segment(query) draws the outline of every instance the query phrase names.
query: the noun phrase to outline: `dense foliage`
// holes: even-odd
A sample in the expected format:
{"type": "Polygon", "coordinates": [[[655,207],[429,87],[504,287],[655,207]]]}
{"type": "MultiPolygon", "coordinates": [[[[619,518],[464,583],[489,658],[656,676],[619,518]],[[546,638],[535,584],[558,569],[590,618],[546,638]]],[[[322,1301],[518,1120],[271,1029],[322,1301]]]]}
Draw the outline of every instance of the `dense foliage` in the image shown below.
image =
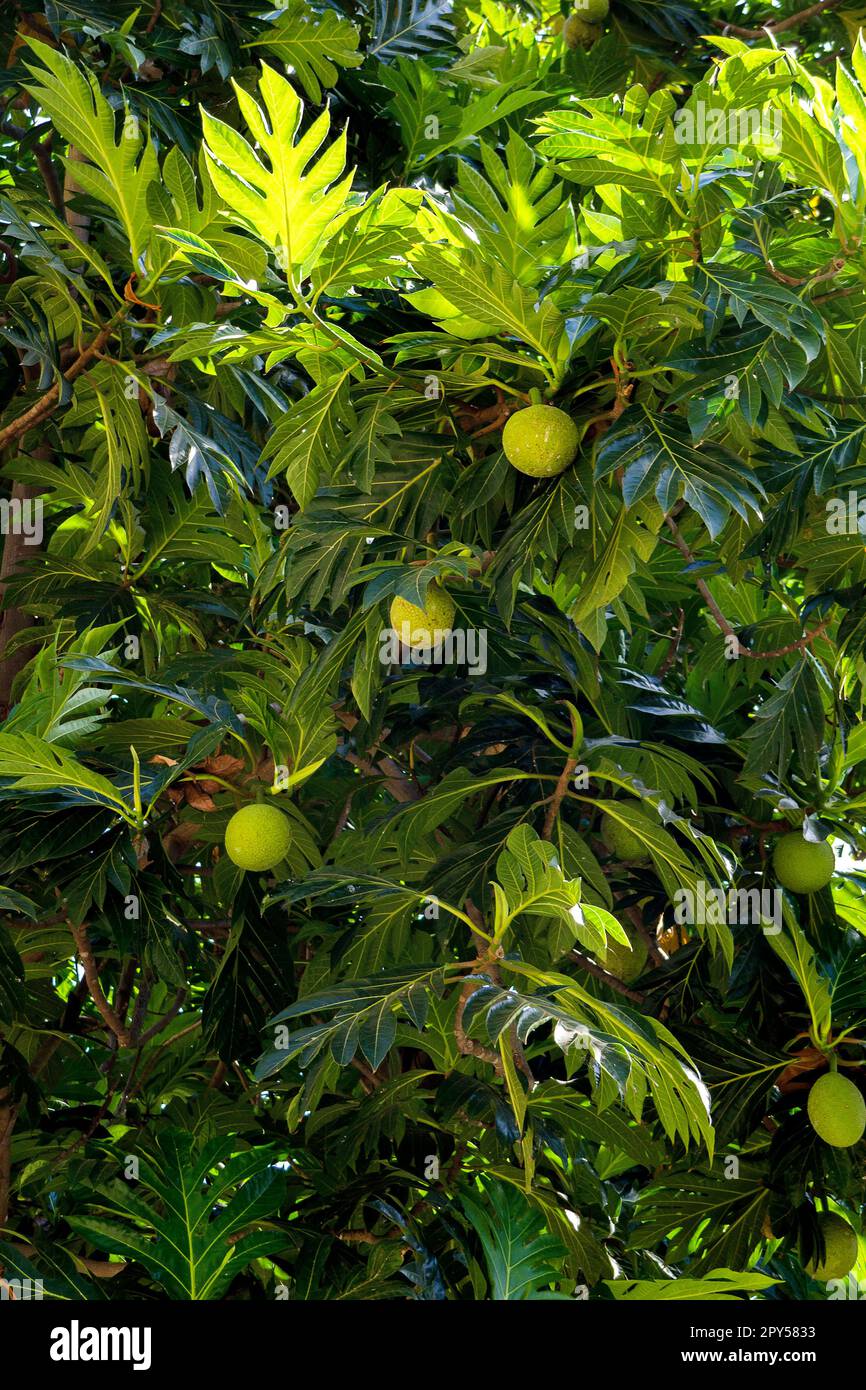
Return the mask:
{"type": "Polygon", "coordinates": [[[550,0],[292,0],[271,12],[246,0],[20,0],[0,12],[0,382],[4,604],[0,652],[0,1268],[6,1279],[42,1279],[46,1297],[199,1299],[856,1298],[835,1259],[863,1212],[862,1065],[866,1018],[866,736],[861,721],[866,675],[866,258],[866,13],[832,0],[613,0],[582,7],[550,0]],[[519,410],[565,411],[551,437],[573,462],[556,473],[519,410]],[[398,635],[419,608],[449,636],[443,647],[398,635]],[[530,461],[520,468],[502,450],[506,422],[530,461]]]}

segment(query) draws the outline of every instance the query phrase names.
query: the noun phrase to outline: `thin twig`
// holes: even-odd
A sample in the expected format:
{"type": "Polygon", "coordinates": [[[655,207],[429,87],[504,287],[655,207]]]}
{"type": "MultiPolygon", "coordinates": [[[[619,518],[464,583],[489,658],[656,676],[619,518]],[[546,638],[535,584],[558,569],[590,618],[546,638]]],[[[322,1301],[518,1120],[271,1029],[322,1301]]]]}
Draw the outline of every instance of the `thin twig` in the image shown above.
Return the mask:
{"type": "MultiPolygon", "coordinates": [[[[502,1060],[499,1052],[469,1038],[463,1026],[463,1015],[470,998],[482,986],[477,978],[470,976],[462,986],[454,1021],[454,1033],[460,1053],[492,1063],[498,1074],[502,1075],[502,1060]]],[[[495,956],[491,956],[487,941],[483,937],[473,934],[473,942],[478,958],[477,970],[488,974],[494,982],[499,983],[500,978],[495,956]]],[[[480,927],[483,925],[480,910],[468,899],[465,905],[467,916],[480,927]]],[[[501,956],[501,948],[496,948],[497,954],[501,956]]]]}
{"type": "Polygon", "coordinates": [[[657,679],[662,680],[676,661],[680,643],[684,632],[685,614],[684,609],[680,607],[679,612],[677,627],[670,641],[668,651],[657,673],[657,679]]]}
{"type": "Polygon", "coordinates": [[[541,838],[549,841],[572,775],[578,764],[578,758],[569,755],[564,765],[553,794],[550,799],[541,838]]]}
{"type": "Polygon", "coordinates": [[[819,2],[785,19],[773,22],[769,21],[765,25],[758,28],[746,28],[718,19],[712,21],[715,27],[740,37],[753,38],[760,38],[781,33],[795,27],[829,9],[837,8],[844,0],[819,0],[819,2]]]}
{"type": "MultiPolygon", "coordinates": [[[[36,403],[0,431],[0,449],[17,439],[28,430],[52,414],[59,402],[60,386],[55,382],[36,403]]],[[[77,378],[98,355],[113,335],[118,324],[127,313],[129,307],[125,305],[81,352],[64,374],[65,381],[71,382],[77,378]]]]}
{"type": "Polygon", "coordinates": [[[186,998],[187,992],[186,987],[177,989],[174,1000],[166,1013],[137,1038],[137,1046],[142,1047],[149,1041],[163,1031],[178,1014],[186,998]]]}
{"type": "MultiPolygon", "coordinates": [[[[704,580],[697,576],[695,582],[720,631],[735,644],[735,655],[763,661],[772,660],[808,648],[826,629],[830,620],[824,620],[804,636],[780,648],[768,651],[754,651],[743,644],[716,601],[704,580]]],[[[671,516],[667,515],[665,521],[673,535],[675,543],[689,565],[695,564],[695,558],[671,516]]]]}
{"type": "Polygon", "coordinates": [[[61,216],[65,216],[65,208],[63,192],[57,172],[53,163],[51,150],[52,138],[50,134],[44,141],[38,141],[35,146],[35,155],[37,164],[50,201],[53,207],[61,216]]]}
{"type": "Polygon", "coordinates": [[[69,921],[68,925],[75,941],[90,995],[96,1007],[106,1024],[122,1046],[127,1047],[132,1045],[132,1036],[108,1001],[99,982],[99,967],[93,954],[85,924],[78,926],[69,921]]]}
{"type": "Polygon", "coordinates": [[[611,974],[600,966],[591,958],[576,950],[572,950],[569,954],[569,958],[587,972],[606,984],[615,991],[634,1002],[641,1004],[645,1003],[646,999],[645,995],[631,989],[619,978],[611,974]]]}
{"type": "Polygon", "coordinates": [[[647,946],[648,954],[656,966],[664,965],[666,958],[657,943],[655,937],[644,924],[640,909],[636,905],[622,909],[628,917],[637,933],[647,946]]]}

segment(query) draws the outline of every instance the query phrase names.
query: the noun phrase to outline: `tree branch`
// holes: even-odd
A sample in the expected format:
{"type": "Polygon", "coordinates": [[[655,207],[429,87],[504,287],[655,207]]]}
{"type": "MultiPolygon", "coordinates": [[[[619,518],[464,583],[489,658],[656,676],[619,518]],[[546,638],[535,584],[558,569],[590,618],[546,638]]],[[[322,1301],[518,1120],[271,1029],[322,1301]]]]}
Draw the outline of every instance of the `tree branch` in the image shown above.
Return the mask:
{"type": "Polygon", "coordinates": [[[623,909],[638,934],[646,945],[650,958],[656,966],[664,965],[665,957],[657,943],[655,936],[644,924],[640,908],[635,905],[623,909]]]}
{"type": "MultiPolygon", "coordinates": [[[[765,661],[779,658],[797,651],[805,650],[826,630],[829,620],[824,620],[804,636],[780,648],[768,651],[755,651],[742,644],[734,629],[720,608],[704,580],[698,577],[695,581],[696,585],[720,630],[735,644],[736,655],[752,659],[765,661]]],[[[689,565],[695,564],[695,558],[672,517],[668,515],[665,520],[673,535],[675,543],[689,565]]]]}
{"type": "Polygon", "coordinates": [[[132,1036],[106,998],[98,978],[99,968],[91,948],[86,926],[82,924],[78,927],[69,920],[68,925],[75,941],[90,995],[98,1011],[106,1024],[122,1046],[128,1047],[133,1044],[132,1036]]]}
{"type": "MultiPolygon", "coordinates": [[[[0,449],[19,438],[29,429],[40,423],[54,412],[59,402],[59,384],[55,383],[43,395],[41,399],[0,431],[0,449]]],[[[125,304],[113,317],[109,323],[97,335],[87,347],[82,350],[64,374],[65,381],[73,382],[101,352],[113,335],[118,324],[127,314],[129,306],[125,304]]]]}
{"type": "Polygon", "coordinates": [[[11,1088],[7,1087],[0,1091],[0,1228],[5,1227],[8,1217],[11,1188],[11,1142],[19,1107],[11,1102],[11,1088]]]}
{"type": "Polygon", "coordinates": [[[579,762],[577,758],[569,756],[566,760],[554,791],[549,803],[542,833],[542,839],[550,841],[561,804],[567,791],[570,779],[579,762]]]}
{"type": "Polygon", "coordinates": [[[52,159],[51,146],[53,137],[49,135],[44,141],[37,141],[34,152],[37,164],[50,201],[55,211],[62,215],[66,212],[62,187],[52,159]]]}
{"type": "Polygon", "coordinates": [[[181,987],[176,992],[175,999],[165,1014],[140,1035],[136,1039],[136,1046],[140,1048],[165,1029],[174,1018],[178,1015],[187,995],[186,987],[181,987]]]}
{"type": "Polygon", "coordinates": [[[588,956],[576,950],[572,950],[568,957],[582,969],[607,985],[616,992],[636,1003],[643,1004],[646,999],[645,995],[631,989],[619,978],[609,973],[588,956]]]}
{"type": "Polygon", "coordinates": [[[713,20],[714,26],[728,33],[747,38],[760,38],[785,32],[830,9],[839,7],[844,0],[818,0],[820,1],[790,17],[774,22],[768,21],[766,25],[756,28],[745,28],[720,19],[713,20]]]}
{"type": "Polygon", "coordinates": [[[462,986],[454,1022],[454,1033],[460,1054],[472,1056],[489,1063],[501,1074],[502,1068],[502,1060],[498,1052],[467,1036],[463,1026],[463,1017],[466,1006],[471,996],[482,984],[472,976],[462,986]]]}
{"type": "Polygon", "coordinates": [[[68,145],[66,167],[62,195],[65,220],[76,237],[80,242],[87,243],[90,239],[90,217],[77,211],[70,205],[73,198],[84,191],[74,177],[73,166],[76,162],[83,165],[88,163],[83,154],[76,147],[68,145]]]}
{"type": "MultiPolygon", "coordinates": [[[[12,688],[17,677],[27,664],[33,654],[33,648],[20,646],[16,651],[7,655],[7,649],[14,638],[31,624],[31,617],[22,609],[16,606],[5,607],[5,598],[8,582],[18,574],[32,549],[39,549],[28,544],[28,538],[21,531],[11,530],[4,536],[2,559],[0,563],[0,603],[4,608],[0,622],[0,718],[5,718],[12,701],[12,688]]],[[[40,495],[40,489],[16,480],[12,487],[11,498],[13,503],[28,504],[40,495]]],[[[51,451],[41,448],[33,452],[35,457],[47,457],[51,451]]]]}
{"type": "Polygon", "coordinates": [[[680,608],[676,630],[670,640],[668,651],[657,673],[657,678],[661,681],[674,664],[676,660],[681,640],[683,636],[685,619],[685,610],[680,608]]]}
{"type": "MultiPolygon", "coordinates": [[[[502,1075],[502,1060],[498,1051],[486,1047],[482,1044],[468,1037],[463,1026],[463,1017],[466,1006],[471,996],[481,985],[477,978],[470,976],[462,986],[454,1021],[454,1032],[459,1051],[464,1055],[469,1055],[488,1062],[493,1065],[498,1074],[502,1075]]],[[[499,972],[494,957],[489,953],[493,949],[481,936],[473,935],[473,941],[478,959],[478,969],[487,972],[496,983],[500,982],[499,972]]],[[[471,901],[466,901],[466,914],[481,927],[481,915],[478,909],[471,901]]],[[[503,954],[499,948],[498,955],[503,954]]]]}

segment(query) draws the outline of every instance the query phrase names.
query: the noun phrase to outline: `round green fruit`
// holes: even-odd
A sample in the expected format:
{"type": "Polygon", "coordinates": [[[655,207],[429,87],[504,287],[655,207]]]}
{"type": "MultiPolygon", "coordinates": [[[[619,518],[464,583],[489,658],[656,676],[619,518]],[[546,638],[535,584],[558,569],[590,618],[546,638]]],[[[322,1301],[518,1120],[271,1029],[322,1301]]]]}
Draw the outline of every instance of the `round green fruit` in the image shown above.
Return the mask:
{"type": "Polygon", "coordinates": [[[644,969],[648,956],[647,942],[639,935],[627,930],[630,946],[616,941],[610,942],[603,956],[598,957],[604,969],[625,983],[631,983],[640,976],[644,969]]]}
{"type": "Polygon", "coordinates": [[[606,19],[609,13],[609,0],[577,0],[575,7],[575,14],[584,20],[593,23],[597,23],[606,19]]]}
{"type": "Polygon", "coordinates": [[[611,815],[605,814],[602,819],[600,831],[602,839],[609,850],[620,860],[630,862],[647,862],[651,857],[648,849],[640,837],[627,826],[618,821],[611,815]]]}
{"type": "Polygon", "coordinates": [[[255,803],[244,807],[233,815],[227,825],[225,835],[225,849],[230,859],[241,869],[261,872],[272,869],[286,857],[291,841],[291,831],[290,822],[283,812],[273,805],[255,803]]]}
{"type": "Polygon", "coordinates": [[[823,1213],[818,1220],[825,1246],[824,1260],[818,1260],[815,1254],[805,1267],[806,1273],[815,1279],[822,1282],[845,1277],[856,1264],[858,1256],[858,1241],[857,1234],[848,1222],[836,1213],[823,1213]]]}
{"type": "Polygon", "coordinates": [[[829,883],[834,873],[835,861],[833,850],[828,841],[816,842],[806,840],[798,830],[785,835],[777,842],[773,855],[773,865],[777,879],[782,886],[797,894],[807,894],[819,891],[829,883]]]}
{"type": "Polygon", "coordinates": [[[861,1091],[852,1081],[835,1072],[828,1072],[817,1080],[810,1089],[807,1104],[808,1116],[814,1130],[823,1141],[836,1148],[848,1148],[860,1141],[866,1129],[866,1102],[861,1091]]]}
{"type": "Polygon", "coordinates": [[[562,33],[565,44],[571,49],[583,48],[587,50],[591,48],[602,33],[601,27],[587,22],[580,14],[571,14],[565,22],[562,33]]]}
{"type": "Polygon", "coordinates": [[[454,600],[435,580],[426,589],[424,607],[414,604],[402,597],[394,597],[390,607],[390,624],[407,646],[414,647],[432,647],[443,640],[451,630],[456,608],[454,600]]]}
{"type": "Polygon", "coordinates": [[[510,416],[503,430],[502,443],[508,461],[519,471],[529,476],[543,478],[557,475],[571,464],[577,452],[579,441],[579,432],[573,420],[563,411],[556,407],[540,404],[529,406],[510,416]]]}

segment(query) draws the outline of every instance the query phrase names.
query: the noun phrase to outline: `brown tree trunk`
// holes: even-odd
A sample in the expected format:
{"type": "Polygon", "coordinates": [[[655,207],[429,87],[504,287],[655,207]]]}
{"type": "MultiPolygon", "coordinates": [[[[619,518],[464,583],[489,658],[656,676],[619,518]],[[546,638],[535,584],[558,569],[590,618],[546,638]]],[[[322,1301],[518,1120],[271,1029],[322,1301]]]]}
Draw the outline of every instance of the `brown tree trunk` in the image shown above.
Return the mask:
{"type": "MultiPolygon", "coordinates": [[[[7,655],[7,648],[12,639],[31,624],[31,617],[23,610],[17,607],[5,608],[0,621],[0,719],[6,719],[11,704],[13,683],[33,654],[33,648],[20,648],[7,655]]],[[[7,581],[20,570],[29,553],[39,550],[38,546],[25,544],[27,538],[22,534],[9,534],[5,536],[0,567],[0,603],[5,602],[7,581]]],[[[22,502],[40,496],[40,490],[28,484],[17,482],[12,487],[11,498],[22,502]]],[[[49,451],[44,448],[35,452],[38,456],[47,457],[49,451]]]]}
{"type": "Polygon", "coordinates": [[[17,1106],[11,1103],[9,1088],[0,1092],[0,1229],[7,1223],[10,1201],[11,1177],[11,1146],[12,1134],[17,1116],[17,1106]]]}
{"type": "MultiPolygon", "coordinates": [[[[66,170],[64,181],[65,218],[70,228],[79,241],[86,244],[89,240],[90,218],[73,210],[69,205],[71,199],[82,190],[76,181],[68,163],[66,170]]],[[[85,159],[75,147],[69,146],[67,153],[68,160],[86,163],[85,159]]]]}
{"type": "MultiPolygon", "coordinates": [[[[33,655],[33,648],[22,648],[6,656],[7,648],[13,638],[31,624],[31,618],[25,611],[17,608],[5,608],[0,621],[0,720],[6,720],[11,704],[13,683],[33,655]]],[[[38,551],[39,546],[25,545],[24,535],[6,535],[0,567],[0,605],[5,601],[6,581],[19,571],[29,552],[38,551]]],[[[67,165],[63,189],[66,220],[75,237],[84,244],[89,241],[90,218],[74,211],[69,205],[70,200],[81,190],[67,165]]],[[[40,496],[39,490],[27,484],[15,482],[10,498],[22,501],[40,496]]],[[[83,156],[71,145],[68,150],[68,160],[83,162],[83,156]]],[[[44,445],[33,451],[36,458],[48,459],[51,451],[44,445]]],[[[49,194],[52,188],[46,178],[49,194]]]]}

